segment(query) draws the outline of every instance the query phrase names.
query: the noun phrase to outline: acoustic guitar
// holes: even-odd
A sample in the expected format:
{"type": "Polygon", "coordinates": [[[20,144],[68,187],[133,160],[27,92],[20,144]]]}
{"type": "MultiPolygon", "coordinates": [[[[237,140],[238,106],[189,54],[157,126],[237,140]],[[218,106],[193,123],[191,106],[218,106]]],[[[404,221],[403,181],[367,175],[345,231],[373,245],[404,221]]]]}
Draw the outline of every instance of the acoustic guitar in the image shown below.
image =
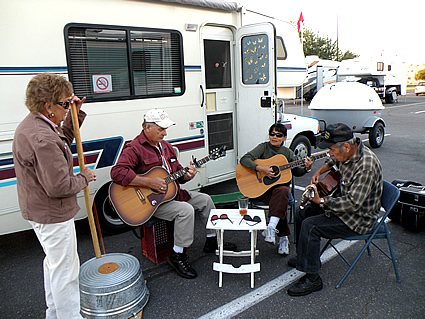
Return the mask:
{"type": "MultiPolygon", "coordinates": [[[[325,196],[331,195],[337,188],[340,180],[338,174],[332,170],[321,180],[321,181],[315,184],[318,193],[321,198],[325,196]]],[[[300,208],[303,209],[306,204],[314,197],[315,193],[314,188],[310,185],[303,193],[300,201],[300,208]]]]}
{"type": "MultiPolygon", "coordinates": [[[[236,179],[240,192],[245,196],[251,198],[259,197],[271,188],[277,185],[288,183],[292,178],[292,174],[291,169],[300,166],[304,165],[304,159],[297,160],[289,163],[284,155],[279,154],[267,159],[258,159],[253,161],[260,166],[269,166],[273,170],[275,177],[271,178],[262,173],[249,169],[239,163],[236,169],[236,179]]],[[[327,152],[316,155],[310,156],[313,161],[328,156],[327,152]]]]}
{"type": "MultiPolygon", "coordinates": [[[[138,226],[143,224],[149,220],[161,204],[173,200],[177,194],[178,188],[175,181],[179,178],[184,176],[190,168],[186,167],[170,175],[164,168],[158,166],[152,168],[144,174],[139,174],[139,176],[152,178],[157,177],[164,179],[167,185],[165,193],[160,193],[148,187],[136,186],[123,186],[117,183],[111,183],[109,189],[109,197],[110,201],[118,215],[126,224],[133,226],[138,226]]],[[[226,146],[221,147],[221,148],[214,150],[207,156],[198,161],[193,158],[193,165],[199,167],[210,160],[215,160],[225,156],[226,146]]]]}

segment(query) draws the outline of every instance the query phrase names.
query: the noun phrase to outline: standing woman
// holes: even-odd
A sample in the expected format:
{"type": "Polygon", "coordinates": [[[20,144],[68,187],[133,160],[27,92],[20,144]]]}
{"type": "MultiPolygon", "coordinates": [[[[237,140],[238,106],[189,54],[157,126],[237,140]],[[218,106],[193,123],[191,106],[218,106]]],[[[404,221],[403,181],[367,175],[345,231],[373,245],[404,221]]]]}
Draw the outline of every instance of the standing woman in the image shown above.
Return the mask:
{"type": "Polygon", "coordinates": [[[63,77],[55,74],[43,73],[32,78],[26,89],[26,105],[30,112],[19,125],[15,133],[13,144],[13,152],[19,202],[22,215],[32,226],[45,253],[45,257],[43,266],[46,304],[47,304],[46,319],[53,318],[82,318],[80,314],[79,275],[80,264],[77,249],[77,245],[74,222],[74,217],[79,210],[76,195],[92,181],[96,179],[94,172],[88,168],[76,175],[73,174],[73,157],[70,149],[74,136],[71,115],[67,116],[72,102],[76,103],[80,127],[86,115],[80,109],[85,99],[81,100],[73,94],[72,84],[63,77]]]}
{"type": "MultiPolygon", "coordinates": [[[[259,197],[253,200],[263,202],[269,206],[269,222],[266,230],[263,234],[265,235],[265,241],[274,245],[276,242],[276,234],[278,238],[278,254],[285,256],[289,255],[289,244],[288,235],[290,235],[290,230],[287,218],[287,208],[289,200],[290,188],[289,183],[275,186],[259,197]]],[[[240,164],[252,170],[257,171],[271,178],[275,177],[273,171],[269,166],[261,166],[256,164],[253,160],[262,159],[268,159],[276,155],[284,155],[289,163],[297,160],[292,150],[284,146],[287,136],[287,129],[282,123],[275,123],[269,129],[269,141],[261,143],[252,150],[245,154],[240,160],[240,164]]],[[[292,169],[293,176],[301,176],[312,169],[312,160],[308,157],[304,159],[304,167],[296,167],[292,169]]]]}

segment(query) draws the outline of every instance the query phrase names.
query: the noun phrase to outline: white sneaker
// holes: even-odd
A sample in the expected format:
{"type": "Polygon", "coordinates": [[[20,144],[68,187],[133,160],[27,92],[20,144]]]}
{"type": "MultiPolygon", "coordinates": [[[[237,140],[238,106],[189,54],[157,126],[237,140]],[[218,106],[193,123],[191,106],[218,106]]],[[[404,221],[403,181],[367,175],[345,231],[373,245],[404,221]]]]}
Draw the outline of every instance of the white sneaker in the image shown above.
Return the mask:
{"type": "Polygon", "coordinates": [[[278,245],[279,243],[278,250],[278,254],[281,255],[285,256],[289,255],[289,241],[287,236],[283,236],[278,238],[280,239],[279,240],[278,245]]]}
{"type": "Polygon", "coordinates": [[[267,229],[262,232],[263,236],[265,236],[265,241],[273,244],[273,246],[276,242],[276,229],[271,226],[267,226],[267,229]]]}

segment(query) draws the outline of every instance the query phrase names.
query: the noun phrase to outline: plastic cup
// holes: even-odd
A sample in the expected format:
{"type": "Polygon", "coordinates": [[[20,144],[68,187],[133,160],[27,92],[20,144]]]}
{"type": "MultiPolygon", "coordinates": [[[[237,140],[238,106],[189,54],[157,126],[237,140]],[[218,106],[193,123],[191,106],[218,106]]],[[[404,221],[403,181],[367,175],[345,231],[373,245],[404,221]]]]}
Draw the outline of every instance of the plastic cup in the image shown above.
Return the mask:
{"type": "Polygon", "coordinates": [[[241,196],[242,197],[238,197],[238,202],[239,212],[241,216],[243,216],[247,214],[248,206],[249,202],[249,198],[241,196]]]}

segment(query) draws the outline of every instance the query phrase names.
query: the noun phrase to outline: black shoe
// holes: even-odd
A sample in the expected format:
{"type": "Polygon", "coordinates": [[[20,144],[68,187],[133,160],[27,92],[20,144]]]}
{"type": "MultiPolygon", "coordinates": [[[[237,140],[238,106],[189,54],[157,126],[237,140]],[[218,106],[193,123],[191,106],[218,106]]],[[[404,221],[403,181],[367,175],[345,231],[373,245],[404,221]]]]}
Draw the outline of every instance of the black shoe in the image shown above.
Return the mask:
{"type": "MultiPolygon", "coordinates": [[[[206,240],[203,250],[206,253],[215,253],[218,248],[217,237],[207,237],[206,240]]],[[[224,242],[223,245],[223,249],[226,250],[233,251],[237,251],[237,247],[235,244],[228,242],[224,242]]]]}
{"type": "Polygon", "coordinates": [[[197,277],[197,273],[196,272],[190,265],[187,260],[188,256],[184,253],[177,253],[173,251],[166,257],[166,258],[168,262],[176,271],[180,276],[188,279],[192,279],[197,277]]]}
{"type": "Polygon", "coordinates": [[[321,290],[323,288],[323,284],[321,279],[318,275],[315,279],[310,275],[305,275],[292,285],[291,285],[287,291],[287,294],[291,296],[302,296],[307,295],[313,292],[321,290]]]}
{"type": "Polygon", "coordinates": [[[297,257],[295,256],[296,257],[292,257],[288,259],[287,264],[289,267],[296,268],[297,261],[297,257]]]}

